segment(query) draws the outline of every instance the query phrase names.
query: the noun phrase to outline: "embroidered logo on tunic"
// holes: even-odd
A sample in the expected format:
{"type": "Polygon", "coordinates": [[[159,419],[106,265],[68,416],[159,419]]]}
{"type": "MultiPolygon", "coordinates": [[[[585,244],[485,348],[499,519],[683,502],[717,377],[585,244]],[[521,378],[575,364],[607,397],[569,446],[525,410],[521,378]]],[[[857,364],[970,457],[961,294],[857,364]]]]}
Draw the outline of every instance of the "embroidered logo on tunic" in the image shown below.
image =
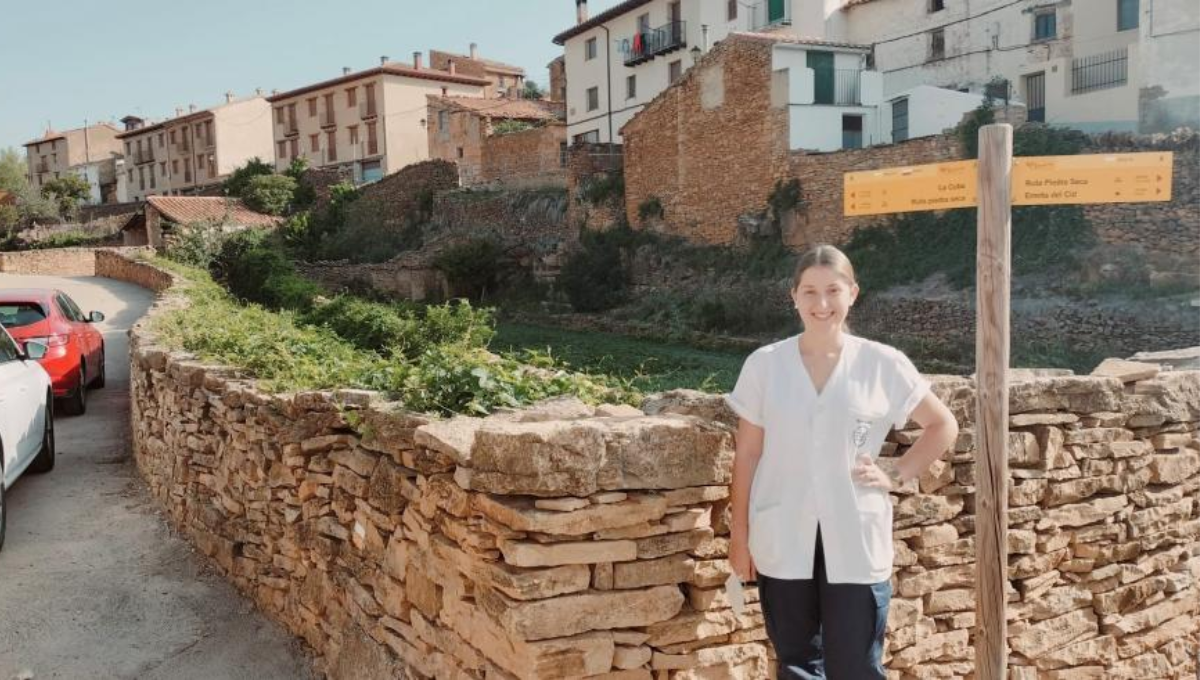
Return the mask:
{"type": "Polygon", "coordinates": [[[865,447],[867,439],[871,426],[870,421],[860,419],[856,421],[856,425],[852,433],[852,441],[857,450],[865,447]]]}

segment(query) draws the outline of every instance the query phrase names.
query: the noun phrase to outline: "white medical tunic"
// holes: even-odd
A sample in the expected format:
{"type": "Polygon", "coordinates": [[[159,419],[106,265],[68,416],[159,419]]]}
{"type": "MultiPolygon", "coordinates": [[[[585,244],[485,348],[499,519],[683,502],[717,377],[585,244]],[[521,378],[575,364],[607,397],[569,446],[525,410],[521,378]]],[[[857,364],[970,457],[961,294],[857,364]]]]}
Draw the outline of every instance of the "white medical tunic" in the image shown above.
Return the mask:
{"type": "Polygon", "coordinates": [[[802,361],[798,335],[756,350],[746,360],[733,392],[725,399],[738,416],[764,429],[763,449],[752,484],[749,505],[749,548],[758,572],[780,579],[812,579],[816,533],[820,526],[827,578],[830,583],[877,583],[891,578],[893,564],[892,505],[888,491],[855,484],[850,473],[858,456],[865,453],[876,459],[891,427],[902,427],[930,388],[905,354],[889,346],[846,334],[841,356],[819,395],[802,361]]]}

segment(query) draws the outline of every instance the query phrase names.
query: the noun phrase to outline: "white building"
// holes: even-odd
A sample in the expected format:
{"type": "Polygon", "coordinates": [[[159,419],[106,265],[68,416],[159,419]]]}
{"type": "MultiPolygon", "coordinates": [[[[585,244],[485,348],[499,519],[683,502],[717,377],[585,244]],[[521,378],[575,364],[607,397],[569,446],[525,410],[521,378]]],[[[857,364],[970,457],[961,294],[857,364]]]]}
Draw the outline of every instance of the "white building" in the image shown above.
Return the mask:
{"type": "Polygon", "coordinates": [[[831,9],[809,0],[625,0],[589,19],[586,0],[576,0],[578,24],[554,37],[554,42],[563,46],[566,65],[568,137],[570,141],[619,142],[620,127],[691,67],[699,56],[731,32],[772,31],[822,40],[830,35],[829,24],[841,19],[836,10],[839,0],[831,0],[831,9]]]}
{"type": "MultiPolygon", "coordinates": [[[[830,23],[842,27],[845,40],[874,45],[874,64],[883,74],[884,98],[893,103],[923,84],[983,95],[990,87],[996,97],[1011,97],[1027,104],[1029,119],[1088,131],[1161,131],[1200,123],[1200,4],[1194,0],[975,0],[969,3],[952,0],[848,0],[841,11],[842,19],[830,23]]],[[[915,125],[921,114],[903,103],[891,110],[915,125]]]]}

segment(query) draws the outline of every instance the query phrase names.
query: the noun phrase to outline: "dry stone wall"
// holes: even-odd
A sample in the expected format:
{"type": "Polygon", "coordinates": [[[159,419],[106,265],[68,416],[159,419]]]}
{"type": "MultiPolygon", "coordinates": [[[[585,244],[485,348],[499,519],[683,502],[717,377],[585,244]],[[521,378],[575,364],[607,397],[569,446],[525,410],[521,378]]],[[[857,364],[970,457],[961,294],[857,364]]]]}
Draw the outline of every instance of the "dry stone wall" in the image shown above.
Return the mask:
{"type": "Polygon", "coordinates": [[[137,247],[127,248],[94,249],[90,248],[62,248],[12,252],[0,252],[0,273],[33,275],[72,276],[86,276],[103,275],[97,273],[97,254],[108,253],[125,253],[130,255],[145,249],[137,247]]]}
{"type": "MultiPolygon", "coordinates": [[[[333,677],[396,674],[442,678],[764,678],[770,675],[771,656],[756,595],[741,615],[734,614],[720,587],[728,572],[728,487],[732,454],[732,415],[714,395],[675,392],[648,402],[643,410],[560,401],[484,418],[431,419],[362,392],[267,395],[226,368],[208,366],[159,345],[144,323],[132,332],[134,447],[139,468],[171,519],[242,591],[314,648],[333,677]]],[[[1194,672],[1200,609],[1200,440],[1200,373],[1117,368],[1113,377],[1061,377],[1013,385],[1010,448],[1010,639],[1014,677],[1183,678],[1194,672]]],[[[952,455],[895,495],[897,569],[886,656],[892,678],[965,677],[972,673],[974,543],[973,384],[947,377],[934,385],[965,427],[952,455]]],[[[900,454],[919,432],[910,427],[892,434],[886,454],[900,454]]]]}

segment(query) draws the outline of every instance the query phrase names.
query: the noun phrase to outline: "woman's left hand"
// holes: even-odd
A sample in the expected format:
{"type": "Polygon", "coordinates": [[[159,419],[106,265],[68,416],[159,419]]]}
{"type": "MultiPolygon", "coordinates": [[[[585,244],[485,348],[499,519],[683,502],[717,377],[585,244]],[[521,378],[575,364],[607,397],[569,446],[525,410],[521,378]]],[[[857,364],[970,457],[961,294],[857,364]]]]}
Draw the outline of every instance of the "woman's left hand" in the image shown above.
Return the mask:
{"type": "Polygon", "coordinates": [[[867,454],[861,454],[856,460],[856,464],[852,469],[852,478],[855,483],[866,487],[877,488],[889,491],[895,488],[892,480],[886,472],[867,454]]]}

